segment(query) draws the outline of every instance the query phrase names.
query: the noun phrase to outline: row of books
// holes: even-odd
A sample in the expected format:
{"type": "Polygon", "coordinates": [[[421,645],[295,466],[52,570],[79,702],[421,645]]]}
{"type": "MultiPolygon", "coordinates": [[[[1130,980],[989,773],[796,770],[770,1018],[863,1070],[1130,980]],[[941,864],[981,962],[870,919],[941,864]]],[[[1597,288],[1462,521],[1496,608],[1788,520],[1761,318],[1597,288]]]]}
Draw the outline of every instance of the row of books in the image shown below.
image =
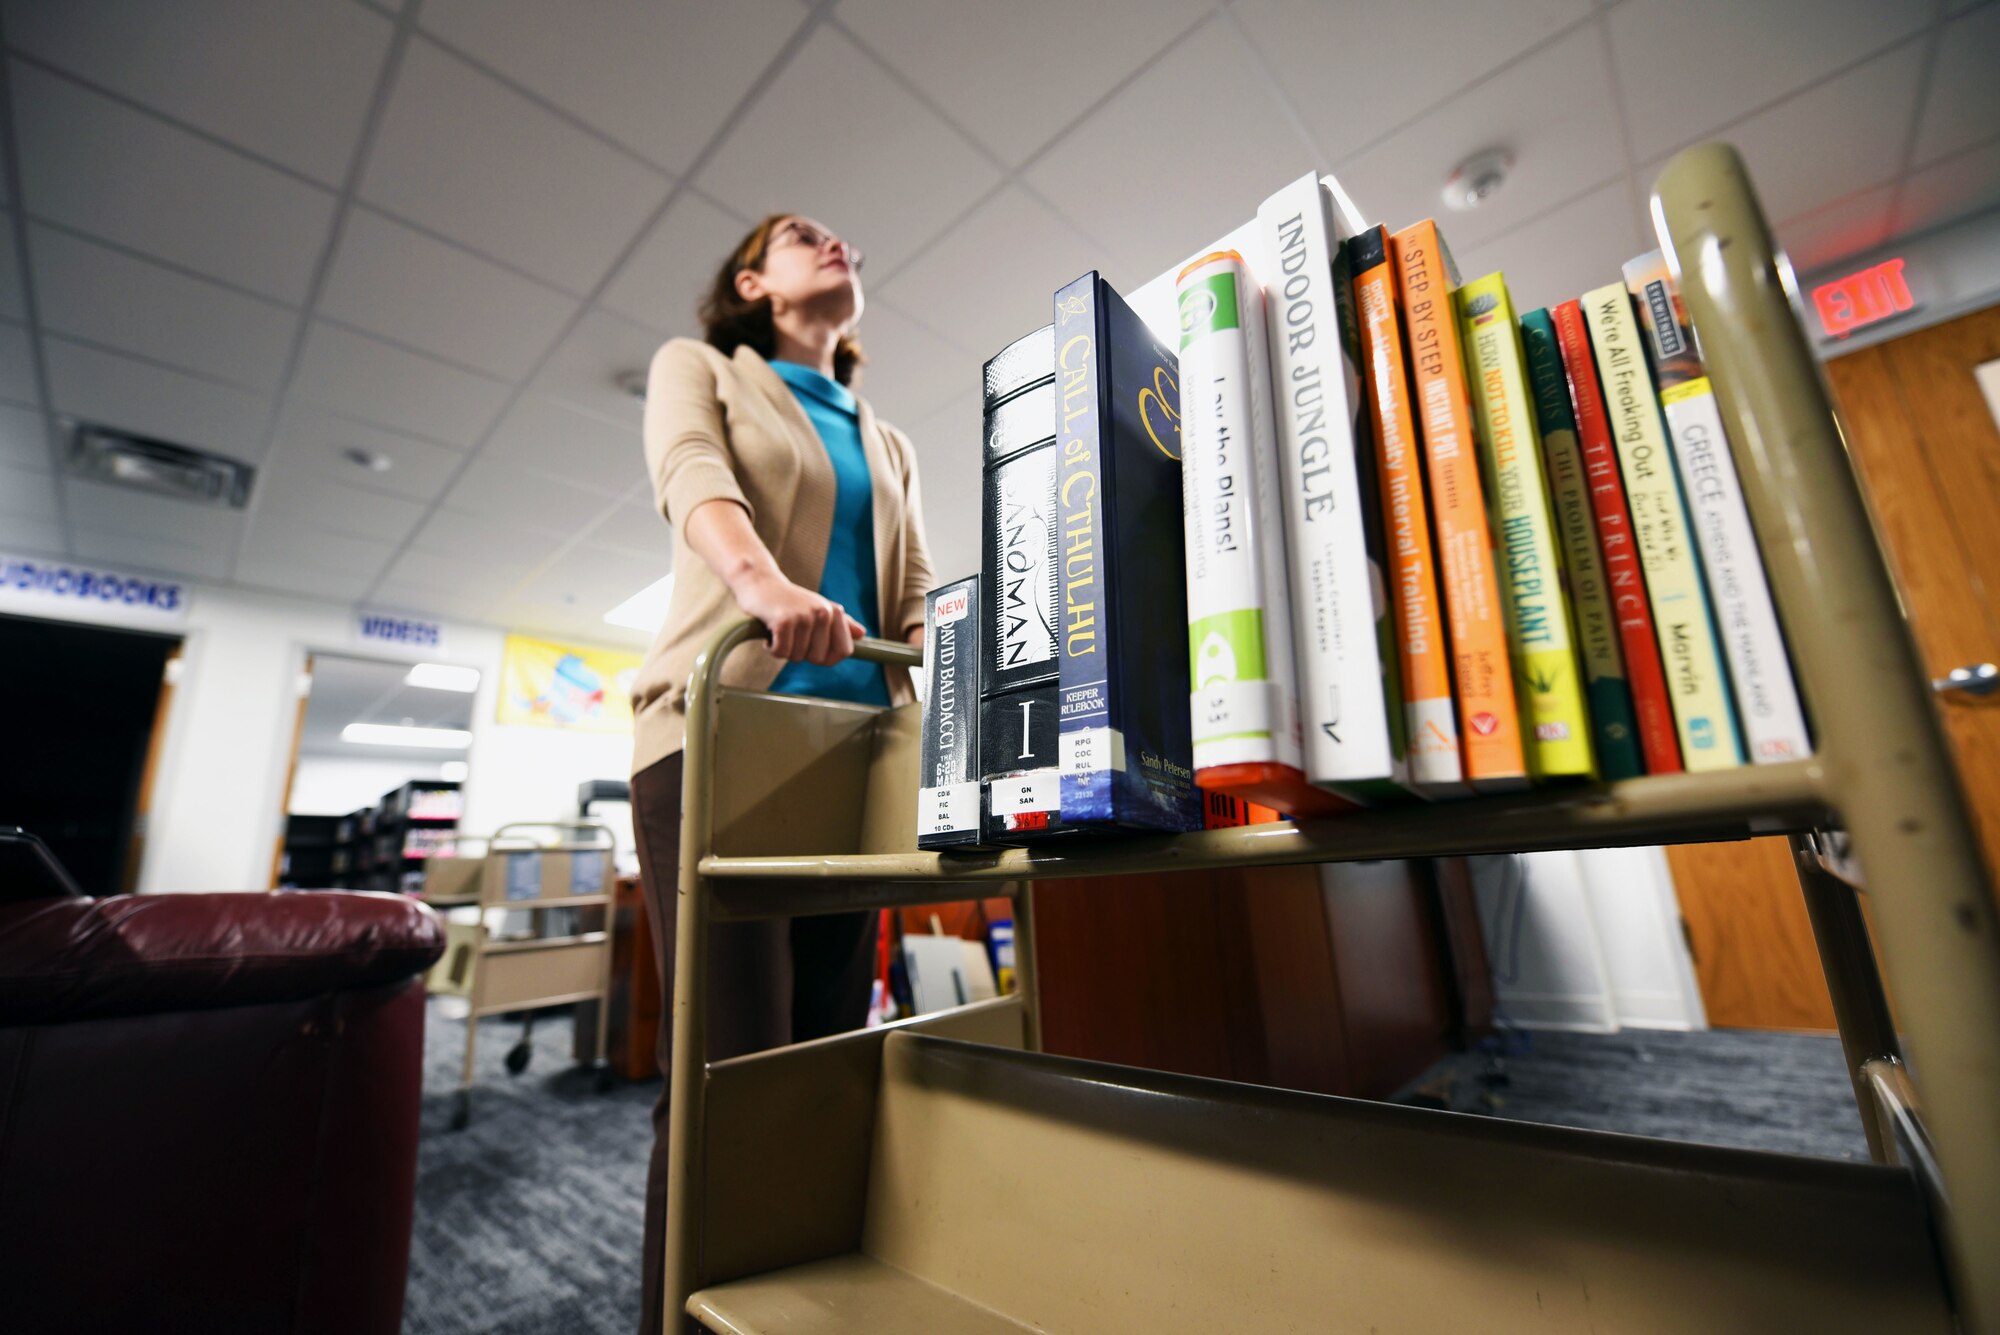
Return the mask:
{"type": "Polygon", "coordinates": [[[1637,258],[1617,281],[1553,308],[1516,315],[1502,274],[1462,284],[1436,223],[1364,228],[1333,184],[1311,174],[1266,199],[1255,220],[1126,301],[1093,272],[1055,292],[1052,324],[1009,345],[984,366],[983,570],[932,593],[919,832],[924,847],[997,846],[1107,829],[1179,831],[1252,816],[1250,803],[1299,817],[1365,804],[1798,759],[1811,743],[1723,427],[1684,309],[1662,255],[1637,258]]]}

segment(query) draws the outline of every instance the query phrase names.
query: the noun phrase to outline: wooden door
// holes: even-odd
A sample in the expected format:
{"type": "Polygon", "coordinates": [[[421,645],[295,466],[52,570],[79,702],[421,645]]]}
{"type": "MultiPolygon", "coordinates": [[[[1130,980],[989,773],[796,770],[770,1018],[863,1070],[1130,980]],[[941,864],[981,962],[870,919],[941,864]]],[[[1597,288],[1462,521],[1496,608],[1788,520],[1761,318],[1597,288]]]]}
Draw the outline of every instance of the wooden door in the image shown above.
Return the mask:
{"type": "MultiPolygon", "coordinates": [[[[1953,668],[2000,661],[2000,621],[1994,602],[2000,587],[2000,430],[1977,381],[1977,367],[2000,359],[2000,306],[1829,361],[1826,372],[1846,425],[1849,446],[1930,678],[1944,678],[1953,668]]],[[[1833,1019],[1809,926],[1782,839],[1668,850],[1709,1022],[1734,1028],[1832,1028],[1833,1019]]],[[[1940,710],[1991,869],[2000,867],[2000,695],[1981,699],[1960,694],[1939,696],[1940,710]]]]}
{"type": "Polygon", "coordinates": [[[159,764],[162,754],[184,645],[177,641],[167,654],[148,740],[120,888],[122,894],[136,893],[141,871],[147,835],[149,830],[159,764]]]}

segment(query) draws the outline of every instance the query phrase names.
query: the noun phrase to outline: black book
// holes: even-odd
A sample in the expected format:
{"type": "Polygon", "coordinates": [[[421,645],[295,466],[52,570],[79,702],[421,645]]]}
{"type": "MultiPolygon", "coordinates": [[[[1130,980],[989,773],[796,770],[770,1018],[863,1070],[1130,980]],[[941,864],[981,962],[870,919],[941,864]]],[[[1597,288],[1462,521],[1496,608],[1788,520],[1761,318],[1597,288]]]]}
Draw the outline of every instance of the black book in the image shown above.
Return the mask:
{"type": "Polygon", "coordinates": [[[931,591],[926,598],[925,670],[928,688],[923,711],[917,845],[922,849],[983,847],[979,750],[980,580],[976,574],[931,591]]]}
{"type": "Polygon", "coordinates": [[[1009,345],[987,363],[983,372],[984,435],[979,735],[982,772],[982,817],[986,841],[1001,844],[1032,842],[1061,831],[1058,763],[1057,526],[1053,333],[1048,326],[1009,345]]]}

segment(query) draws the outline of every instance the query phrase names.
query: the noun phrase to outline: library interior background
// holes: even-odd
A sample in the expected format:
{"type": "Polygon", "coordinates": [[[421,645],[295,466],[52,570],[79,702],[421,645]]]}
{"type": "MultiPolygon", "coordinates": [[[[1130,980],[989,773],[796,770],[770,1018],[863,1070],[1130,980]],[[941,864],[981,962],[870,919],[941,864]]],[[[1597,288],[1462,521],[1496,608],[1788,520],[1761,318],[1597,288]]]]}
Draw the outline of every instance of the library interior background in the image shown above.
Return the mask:
{"type": "Polygon", "coordinates": [[[1960,1330],[2000,1332],[2000,81],[2000,4],[1976,0],[1038,1],[0,0],[0,685],[0,1330],[320,1333],[1960,1330]]]}

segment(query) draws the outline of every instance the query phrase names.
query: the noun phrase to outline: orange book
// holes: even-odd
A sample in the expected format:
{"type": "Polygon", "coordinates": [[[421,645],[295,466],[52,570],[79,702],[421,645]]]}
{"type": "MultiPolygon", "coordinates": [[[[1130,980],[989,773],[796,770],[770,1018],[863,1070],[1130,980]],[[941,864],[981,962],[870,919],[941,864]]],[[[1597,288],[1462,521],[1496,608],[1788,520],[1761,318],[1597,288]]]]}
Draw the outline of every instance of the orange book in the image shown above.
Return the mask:
{"type": "Polygon", "coordinates": [[[1459,279],[1434,221],[1428,219],[1393,235],[1391,253],[1407,318],[1410,356],[1440,569],[1461,738],[1464,778],[1478,791],[1523,787],[1527,774],[1503,614],[1499,594],[1463,355],[1452,295],[1459,279]]]}
{"type": "Polygon", "coordinates": [[[1389,262],[1387,230],[1377,225],[1349,240],[1363,367],[1373,424],[1377,484],[1380,489],[1395,642],[1399,656],[1407,738],[1406,753],[1411,783],[1433,797],[1465,790],[1458,722],[1452,698],[1448,653],[1402,331],[1403,322],[1394,267],[1389,262]]]}

